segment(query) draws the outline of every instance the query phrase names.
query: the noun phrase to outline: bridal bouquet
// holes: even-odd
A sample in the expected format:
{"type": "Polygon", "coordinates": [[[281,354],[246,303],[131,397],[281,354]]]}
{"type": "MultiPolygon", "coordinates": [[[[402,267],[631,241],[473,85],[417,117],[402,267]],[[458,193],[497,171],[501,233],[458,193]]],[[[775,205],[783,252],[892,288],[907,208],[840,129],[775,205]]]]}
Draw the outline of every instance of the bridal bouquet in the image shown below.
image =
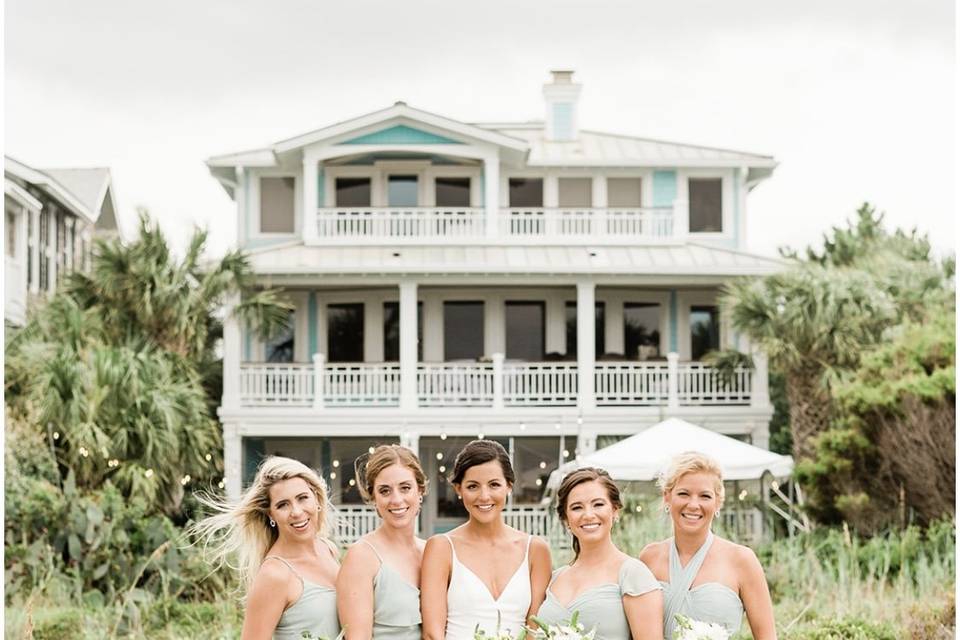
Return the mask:
{"type": "Polygon", "coordinates": [[[680,614],[675,614],[677,625],[673,633],[672,640],[729,640],[730,635],[722,625],[694,620],[680,614]]]}
{"type": "Polygon", "coordinates": [[[558,624],[550,625],[535,617],[532,618],[539,628],[531,633],[532,637],[537,640],[594,640],[597,629],[592,629],[588,632],[586,632],[583,625],[578,623],[579,612],[575,612],[570,620],[562,622],[558,624]]]}

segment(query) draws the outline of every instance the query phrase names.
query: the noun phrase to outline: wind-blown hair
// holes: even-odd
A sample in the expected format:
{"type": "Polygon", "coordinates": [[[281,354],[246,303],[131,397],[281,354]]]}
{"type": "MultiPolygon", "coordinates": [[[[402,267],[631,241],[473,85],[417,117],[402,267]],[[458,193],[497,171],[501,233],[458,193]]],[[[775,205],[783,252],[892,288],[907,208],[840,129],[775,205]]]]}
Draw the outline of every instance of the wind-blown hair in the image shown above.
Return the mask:
{"type": "Polygon", "coordinates": [[[249,591],[255,576],[266,555],[278,538],[278,530],[269,525],[270,489],[279,482],[295,478],[303,479],[314,493],[319,506],[317,517],[318,536],[333,552],[336,548],[329,539],[329,503],[326,485],[319,474],[299,461],[279,456],[270,456],[261,463],[253,482],[237,502],[233,503],[207,495],[196,495],[199,501],[212,510],[213,514],[191,525],[189,531],[203,548],[204,556],[218,568],[225,564],[239,572],[244,591],[249,591]]]}

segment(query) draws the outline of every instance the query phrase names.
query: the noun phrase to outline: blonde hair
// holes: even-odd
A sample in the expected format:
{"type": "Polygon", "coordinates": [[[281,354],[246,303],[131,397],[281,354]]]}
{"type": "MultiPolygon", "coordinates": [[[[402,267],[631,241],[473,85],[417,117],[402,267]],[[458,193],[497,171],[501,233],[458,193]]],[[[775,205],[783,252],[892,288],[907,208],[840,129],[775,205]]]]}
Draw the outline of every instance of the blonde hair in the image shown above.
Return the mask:
{"type": "Polygon", "coordinates": [[[661,474],[657,481],[657,485],[663,494],[667,494],[671,492],[682,477],[691,473],[708,473],[716,476],[715,490],[716,490],[718,506],[722,506],[725,498],[725,491],[722,474],[722,470],[718,462],[705,454],[693,451],[688,451],[675,456],[671,461],[665,472],[661,474]]]}
{"type": "Polygon", "coordinates": [[[408,468],[413,474],[421,495],[427,495],[428,482],[422,468],[419,460],[415,453],[401,444],[378,445],[372,453],[362,455],[356,459],[354,464],[357,487],[363,500],[370,505],[374,500],[374,483],[379,474],[385,469],[395,464],[408,468]]]}
{"type": "Polygon", "coordinates": [[[225,564],[239,572],[243,588],[248,591],[266,555],[278,538],[278,530],[269,524],[270,489],[279,482],[296,478],[304,480],[313,492],[318,502],[318,536],[335,554],[336,548],[329,539],[329,523],[328,512],[330,508],[326,484],[316,472],[297,460],[271,455],[261,463],[253,482],[236,503],[201,494],[196,495],[199,501],[216,513],[190,525],[189,531],[203,547],[205,557],[211,560],[217,569],[225,564]]]}

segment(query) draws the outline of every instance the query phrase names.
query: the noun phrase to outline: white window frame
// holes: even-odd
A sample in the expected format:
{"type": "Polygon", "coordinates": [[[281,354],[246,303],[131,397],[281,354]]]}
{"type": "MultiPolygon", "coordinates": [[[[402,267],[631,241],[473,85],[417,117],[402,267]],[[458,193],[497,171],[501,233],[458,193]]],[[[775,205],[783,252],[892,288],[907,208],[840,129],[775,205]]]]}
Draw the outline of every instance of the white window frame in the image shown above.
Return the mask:
{"type": "Polygon", "coordinates": [[[721,216],[722,232],[701,232],[689,231],[689,235],[694,238],[712,240],[732,240],[734,236],[734,227],[733,212],[734,208],[733,195],[734,170],[708,169],[679,169],[677,173],[677,198],[689,203],[689,179],[721,179],[721,216]]]}
{"type": "Polygon", "coordinates": [[[291,170],[279,168],[263,168],[249,171],[247,177],[250,182],[250,201],[247,206],[251,222],[249,239],[271,239],[292,238],[297,236],[303,227],[302,196],[302,176],[291,170]],[[294,178],[294,223],[292,232],[261,232],[261,199],[260,182],[262,178],[294,178]]]}

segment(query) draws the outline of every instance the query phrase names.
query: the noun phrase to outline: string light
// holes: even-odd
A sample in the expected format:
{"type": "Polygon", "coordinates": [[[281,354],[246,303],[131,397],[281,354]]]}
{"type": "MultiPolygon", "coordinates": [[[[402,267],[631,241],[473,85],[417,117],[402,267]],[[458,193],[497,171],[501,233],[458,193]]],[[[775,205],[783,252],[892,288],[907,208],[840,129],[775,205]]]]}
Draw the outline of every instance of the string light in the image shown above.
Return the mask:
{"type": "Polygon", "coordinates": [[[564,449],[562,453],[563,457],[565,458],[569,457],[570,453],[569,451],[570,450],[564,449]]]}
{"type": "Polygon", "coordinates": [[[440,437],[441,440],[445,440],[447,439],[447,435],[445,432],[441,432],[440,437]]]}
{"type": "Polygon", "coordinates": [[[478,435],[478,439],[481,440],[485,439],[484,438],[484,433],[482,432],[481,431],[478,435]]]}
{"type": "Polygon", "coordinates": [[[443,453],[441,452],[437,452],[436,455],[436,459],[438,460],[442,460],[443,458],[443,453]]]}
{"type": "Polygon", "coordinates": [[[89,452],[86,448],[81,446],[80,448],[79,446],[79,454],[83,457],[87,457],[89,456],[89,452]]]}
{"type": "Polygon", "coordinates": [[[741,501],[745,500],[749,492],[745,489],[740,492],[740,493],[738,497],[740,501],[741,501]]]}
{"type": "Polygon", "coordinates": [[[221,489],[223,489],[225,487],[225,483],[222,481],[218,483],[218,487],[221,489]]]}
{"type": "Polygon", "coordinates": [[[775,480],[774,479],[771,483],[771,485],[772,489],[777,490],[779,489],[779,483],[775,480]]]}
{"type": "Polygon", "coordinates": [[[541,469],[545,469],[547,465],[545,461],[541,461],[539,464],[539,468],[541,469]]]}
{"type": "Polygon", "coordinates": [[[336,479],[337,475],[335,472],[331,472],[330,474],[330,478],[332,479],[336,479]]]}
{"type": "Polygon", "coordinates": [[[542,479],[538,478],[536,480],[536,486],[542,486],[542,479]]]}
{"type": "Polygon", "coordinates": [[[348,483],[350,487],[351,487],[355,486],[356,482],[355,479],[351,478],[348,483]]]}
{"type": "Polygon", "coordinates": [[[639,504],[635,507],[635,511],[638,512],[642,512],[642,505],[639,505],[639,504]]]}
{"type": "Polygon", "coordinates": [[[439,468],[439,472],[441,473],[445,473],[446,472],[446,468],[445,465],[441,465],[439,468]]]}
{"type": "Polygon", "coordinates": [[[371,446],[368,449],[369,454],[373,454],[375,450],[375,447],[371,446]]]}
{"type": "Polygon", "coordinates": [[[59,432],[55,431],[54,431],[52,436],[54,440],[58,440],[60,437],[60,436],[59,432]]]}
{"type": "Polygon", "coordinates": [[[189,483],[191,479],[191,475],[185,475],[181,480],[181,484],[185,486],[185,485],[189,483]]]}
{"type": "Polygon", "coordinates": [[[336,468],[340,466],[340,461],[338,460],[333,460],[332,465],[335,469],[336,468]]]}
{"type": "Polygon", "coordinates": [[[205,460],[209,462],[212,460],[212,455],[208,453],[208,454],[205,455],[205,460]]]}
{"type": "Polygon", "coordinates": [[[144,474],[146,476],[144,477],[150,478],[154,475],[154,471],[151,469],[147,469],[144,474]]]}

